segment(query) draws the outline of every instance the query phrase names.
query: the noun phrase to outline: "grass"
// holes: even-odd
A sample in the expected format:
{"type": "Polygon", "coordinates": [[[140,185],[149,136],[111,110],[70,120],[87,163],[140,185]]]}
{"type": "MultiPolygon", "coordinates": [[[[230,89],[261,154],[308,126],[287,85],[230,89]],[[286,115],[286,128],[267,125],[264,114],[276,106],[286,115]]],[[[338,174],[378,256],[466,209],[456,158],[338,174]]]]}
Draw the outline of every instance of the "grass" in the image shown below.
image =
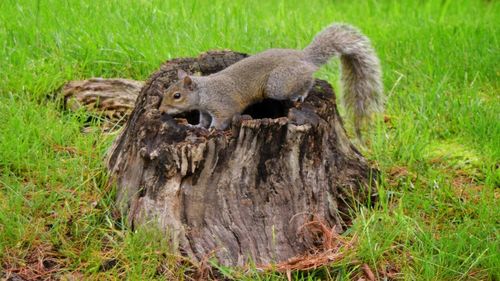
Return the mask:
{"type": "MultiPolygon", "coordinates": [[[[369,133],[370,146],[364,153],[382,172],[382,184],[378,187],[381,198],[374,208],[356,210],[357,218],[346,236],[358,235],[359,243],[350,257],[366,263],[376,271],[394,271],[396,278],[406,280],[500,280],[499,197],[500,175],[500,106],[499,84],[500,66],[500,5],[498,1],[419,1],[415,0],[391,1],[219,1],[212,3],[201,1],[46,1],[2,0],[0,6],[0,186],[0,272],[16,270],[40,277],[103,279],[183,279],[188,267],[179,267],[162,235],[155,231],[130,232],[122,222],[115,220],[112,210],[114,189],[107,185],[102,159],[113,137],[94,133],[81,135],[82,113],[71,114],[61,113],[56,102],[46,98],[66,81],[91,77],[123,77],[144,80],[166,59],[182,56],[193,56],[208,49],[225,48],[253,53],[273,47],[303,48],[322,27],[334,21],[349,22],[361,28],[371,39],[381,59],[384,71],[384,83],[388,97],[385,123],[381,122],[369,133]],[[47,266],[39,267],[38,260],[44,260],[47,266]]],[[[293,273],[295,280],[339,280],[352,278],[360,271],[345,264],[333,264],[308,273],[293,273]]],[[[220,269],[231,277],[247,280],[286,280],[286,276],[273,272],[266,274],[236,272],[230,269],[220,269]]],[[[333,62],[318,72],[318,77],[329,79],[339,90],[337,64],[333,62]]]]}

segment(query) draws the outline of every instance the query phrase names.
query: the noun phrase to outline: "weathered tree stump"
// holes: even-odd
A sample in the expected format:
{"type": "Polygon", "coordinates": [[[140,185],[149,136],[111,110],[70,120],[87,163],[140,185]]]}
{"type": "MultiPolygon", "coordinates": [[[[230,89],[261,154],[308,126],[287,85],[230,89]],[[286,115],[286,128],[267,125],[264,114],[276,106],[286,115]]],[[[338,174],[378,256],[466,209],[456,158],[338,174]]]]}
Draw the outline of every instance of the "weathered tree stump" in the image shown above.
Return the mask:
{"type": "MultiPolygon", "coordinates": [[[[366,161],[349,141],[336,108],[332,89],[327,82],[318,80],[303,104],[268,100],[253,106],[245,112],[254,119],[244,117],[233,121],[232,128],[226,132],[192,128],[179,124],[177,120],[158,111],[162,94],[177,77],[177,69],[207,75],[216,72],[241,59],[247,55],[228,51],[207,52],[196,58],[174,59],[163,65],[160,70],[153,74],[142,89],[130,118],[109,152],[107,165],[117,185],[117,203],[133,228],[152,222],[166,231],[181,253],[199,261],[213,254],[220,263],[227,265],[244,265],[250,260],[258,264],[283,261],[289,258],[306,252],[322,240],[302,227],[313,219],[321,221],[338,231],[343,230],[353,204],[366,202],[373,190],[369,183],[374,177],[366,161]]],[[[196,123],[196,114],[186,114],[189,123],[196,123]]]]}

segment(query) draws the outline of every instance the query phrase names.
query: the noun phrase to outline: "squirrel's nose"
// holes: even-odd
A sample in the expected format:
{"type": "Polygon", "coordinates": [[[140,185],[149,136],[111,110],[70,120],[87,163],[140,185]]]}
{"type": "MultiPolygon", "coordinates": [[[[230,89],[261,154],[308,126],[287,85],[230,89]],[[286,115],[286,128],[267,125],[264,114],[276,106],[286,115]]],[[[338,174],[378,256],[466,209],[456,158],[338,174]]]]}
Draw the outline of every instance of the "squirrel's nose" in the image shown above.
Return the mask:
{"type": "Polygon", "coordinates": [[[159,111],[161,114],[166,114],[167,112],[166,108],[164,106],[160,106],[159,111]]]}
{"type": "Polygon", "coordinates": [[[161,105],[159,109],[160,113],[163,114],[177,114],[181,112],[177,109],[177,108],[165,105],[161,105]]]}
{"type": "Polygon", "coordinates": [[[162,103],[161,102],[159,109],[157,110],[161,111],[159,112],[163,114],[167,113],[168,109],[168,106],[162,103]]]}

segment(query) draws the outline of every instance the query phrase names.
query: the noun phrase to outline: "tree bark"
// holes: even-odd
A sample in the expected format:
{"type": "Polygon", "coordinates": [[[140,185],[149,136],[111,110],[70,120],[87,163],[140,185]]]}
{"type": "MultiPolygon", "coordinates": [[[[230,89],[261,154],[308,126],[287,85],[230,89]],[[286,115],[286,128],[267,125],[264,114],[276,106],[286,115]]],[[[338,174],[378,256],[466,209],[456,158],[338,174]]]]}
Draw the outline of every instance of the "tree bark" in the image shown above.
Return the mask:
{"type": "MultiPolygon", "coordinates": [[[[374,194],[371,182],[375,177],[367,162],[350,142],[344,129],[336,107],[332,88],[326,81],[317,80],[307,99],[301,104],[268,100],[250,107],[241,118],[234,118],[231,129],[224,132],[186,127],[185,121],[161,114],[158,110],[162,94],[177,77],[177,68],[204,76],[218,71],[247,56],[229,51],[206,52],[197,58],[174,59],[166,63],[150,77],[141,91],[128,121],[108,153],[107,166],[117,185],[117,204],[133,228],[151,223],[166,231],[181,253],[199,261],[212,254],[223,265],[244,265],[251,261],[257,264],[280,262],[308,251],[321,243],[321,237],[302,227],[312,220],[319,220],[338,231],[343,231],[350,218],[350,211],[356,204],[369,202],[374,194]]],[[[196,123],[196,115],[189,113],[183,116],[189,123],[196,123]]]]}
{"type": "Polygon", "coordinates": [[[75,111],[83,109],[92,114],[97,116],[103,120],[102,128],[107,131],[120,128],[126,122],[134,107],[135,102],[145,82],[133,80],[117,78],[113,79],[91,78],[92,79],[77,81],[71,81],[62,87],[61,92],[64,109],[75,111]]]}

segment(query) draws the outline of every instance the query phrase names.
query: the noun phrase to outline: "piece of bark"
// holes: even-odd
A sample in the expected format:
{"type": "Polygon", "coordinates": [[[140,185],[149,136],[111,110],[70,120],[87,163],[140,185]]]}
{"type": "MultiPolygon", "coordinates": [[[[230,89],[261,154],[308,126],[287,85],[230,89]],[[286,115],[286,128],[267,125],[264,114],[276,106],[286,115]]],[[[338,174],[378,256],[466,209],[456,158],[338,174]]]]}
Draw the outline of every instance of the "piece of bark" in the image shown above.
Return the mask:
{"type": "Polygon", "coordinates": [[[92,79],[77,81],[72,81],[64,85],[61,90],[63,99],[63,105],[66,110],[77,111],[83,109],[102,118],[103,122],[102,128],[106,131],[119,128],[125,123],[133,109],[137,98],[144,83],[143,81],[138,81],[129,79],[117,78],[110,79],[98,78],[90,78],[92,79]]]}
{"type": "MultiPolygon", "coordinates": [[[[151,223],[164,230],[181,253],[199,261],[212,254],[223,265],[244,265],[251,261],[257,264],[279,262],[304,253],[321,244],[321,237],[301,226],[318,219],[339,231],[345,229],[345,221],[351,220],[350,211],[356,204],[368,202],[374,191],[370,184],[375,177],[367,162],[349,141],[337,111],[331,86],[325,81],[317,80],[306,101],[302,105],[269,100],[249,108],[242,118],[235,119],[230,130],[224,132],[191,128],[181,125],[173,118],[158,111],[162,94],[177,77],[177,69],[207,75],[216,72],[247,56],[229,51],[206,52],[197,58],[174,59],[168,62],[153,74],[142,89],[130,118],[108,153],[107,166],[117,185],[117,204],[133,228],[151,223]]],[[[186,114],[188,121],[195,123],[196,115],[186,114]]]]}

